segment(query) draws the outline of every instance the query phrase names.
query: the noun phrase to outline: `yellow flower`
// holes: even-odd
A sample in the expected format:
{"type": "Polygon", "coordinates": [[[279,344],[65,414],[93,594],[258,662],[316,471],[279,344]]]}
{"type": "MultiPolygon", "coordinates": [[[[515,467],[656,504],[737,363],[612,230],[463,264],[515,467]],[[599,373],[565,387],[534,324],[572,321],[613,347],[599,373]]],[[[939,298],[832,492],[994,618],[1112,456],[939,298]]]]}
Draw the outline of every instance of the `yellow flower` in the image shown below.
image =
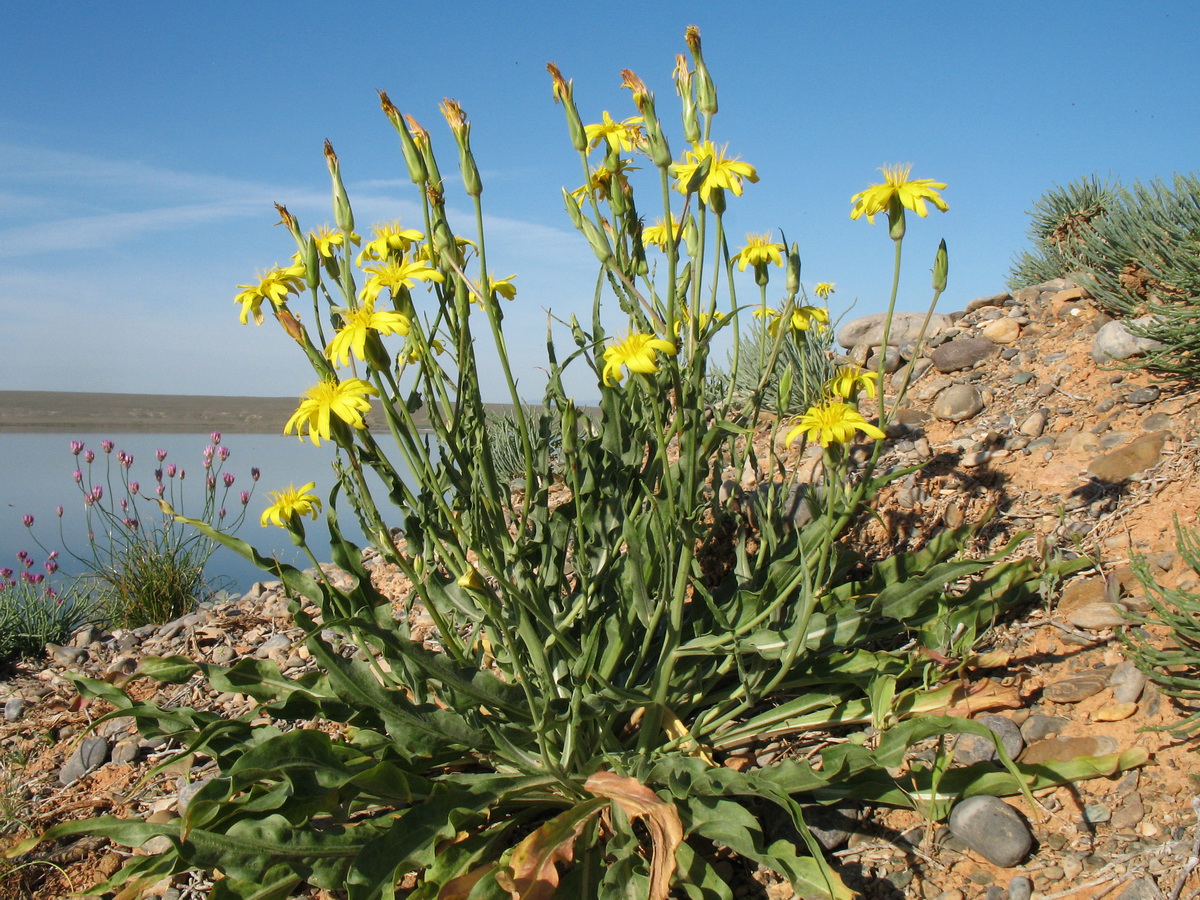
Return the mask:
{"type": "Polygon", "coordinates": [[[615,167],[611,170],[604,166],[592,168],[588,183],[570,192],[577,202],[582,205],[588,194],[593,193],[598,199],[609,200],[612,195],[614,178],[618,185],[627,184],[626,172],[635,171],[639,168],[629,165],[630,160],[624,159],[619,159],[615,167]]]}
{"type": "Polygon", "coordinates": [[[727,159],[724,155],[724,148],[718,150],[710,140],[693,145],[692,149],[684,153],[684,160],[671,166],[672,173],[677,180],[675,188],[686,195],[688,183],[705,160],[711,159],[711,166],[697,190],[701,200],[707,204],[714,189],[727,189],[739,196],[743,193],[742,179],[756,183],[758,178],[755,168],[749,164],[737,159],[727,159]]]}
{"type": "Polygon", "coordinates": [[[831,400],[810,408],[787,434],[786,440],[789,444],[801,435],[808,435],[825,447],[833,443],[843,444],[852,441],[856,431],[860,431],[869,437],[878,440],[884,439],[886,434],[877,427],[867,422],[857,410],[840,400],[831,400]]]}
{"type": "Polygon", "coordinates": [[[274,501],[262,514],[260,524],[264,527],[271,523],[284,528],[290,527],[302,516],[308,516],[315,520],[317,516],[317,512],[321,507],[321,501],[314,495],[309,492],[315,488],[315,482],[309,482],[297,489],[291,484],[282,491],[274,491],[268,492],[274,501]]]}
{"type": "Polygon", "coordinates": [[[261,325],[264,319],[261,309],[262,300],[269,300],[276,309],[283,306],[289,293],[299,294],[304,288],[305,269],[302,264],[294,264],[286,268],[275,266],[260,276],[259,283],[238,285],[242,290],[236,295],[234,302],[242,304],[240,319],[242,324],[246,324],[251,313],[256,324],[261,325]]]}
{"type": "Polygon", "coordinates": [[[783,244],[771,242],[769,233],[759,235],[747,234],[747,244],[732,259],[737,261],[739,271],[745,271],[748,265],[756,268],[773,263],[782,267],[783,263],[782,253],[785,249],[783,244]]]}
{"type": "Polygon", "coordinates": [[[790,319],[790,327],[797,331],[807,331],[815,322],[819,328],[828,324],[830,320],[828,310],[822,307],[812,306],[801,306],[793,309],[790,319]]]}
{"type": "Polygon", "coordinates": [[[880,171],[885,175],[885,182],[854,195],[850,201],[855,204],[850,216],[853,220],[865,215],[870,223],[874,225],[874,215],[883,212],[902,212],[903,208],[911,209],[921,217],[927,217],[926,199],[933,203],[935,207],[944,212],[948,210],[948,206],[936,191],[946,189],[946,184],[926,179],[909,180],[911,165],[884,166],[880,171]]]}
{"type": "Polygon", "coordinates": [[[494,279],[489,273],[489,281],[491,289],[493,292],[510,301],[514,300],[517,292],[516,286],[512,283],[517,274],[513,274],[502,279],[494,279]]]}
{"type": "Polygon", "coordinates": [[[642,140],[642,126],[644,121],[641,116],[635,116],[620,122],[614,121],[606,110],[602,114],[602,123],[584,126],[585,136],[588,141],[588,148],[593,149],[606,141],[612,149],[620,152],[632,152],[642,140]]]}
{"type": "Polygon", "coordinates": [[[381,335],[398,334],[407,336],[411,327],[411,319],[402,313],[387,311],[378,312],[374,310],[375,298],[364,300],[360,308],[342,314],[344,324],[326,349],[326,357],[338,365],[345,366],[349,364],[349,356],[351,352],[360,360],[366,362],[365,345],[369,331],[376,331],[381,335]]]}
{"type": "Polygon", "coordinates": [[[622,367],[641,374],[652,374],[658,371],[655,351],[673,354],[677,351],[675,344],[650,334],[630,333],[626,338],[608,347],[604,353],[605,365],[603,371],[603,379],[606,385],[618,384],[623,378],[622,367]]]}
{"type": "Polygon", "coordinates": [[[822,299],[828,301],[829,296],[835,292],[835,283],[821,282],[814,287],[814,293],[822,299]]]}
{"type": "Polygon", "coordinates": [[[417,230],[402,228],[397,220],[392,222],[374,226],[372,230],[373,238],[365,245],[356,262],[361,265],[365,259],[385,260],[392,252],[401,254],[407,251],[411,244],[423,239],[423,234],[417,230]]]}
{"type": "Polygon", "coordinates": [[[372,273],[359,295],[364,300],[374,300],[382,289],[387,288],[395,298],[400,287],[409,288],[415,287],[417,281],[434,282],[444,282],[444,275],[424,261],[405,262],[393,260],[389,260],[379,265],[364,267],[364,271],[372,273]]]}
{"type": "Polygon", "coordinates": [[[658,218],[654,225],[643,228],[642,237],[644,246],[656,246],[665,250],[669,239],[679,240],[682,227],[672,214],[670,220],[670,238],[668,235],[667,218],[658,218]]]}
{"type": "MultiPolygon", "coordinates": [[[[323,259],[333,258],[334,247],[344,247],[346,238],[346,233],[332,229],[327,225],[321,225],[317,231],[310,234],[316,245],[318,255],[323,259]]],[[[357,234],[351,232],[349,236],[351,243],[357,245],[361,240],[357,234]]]]}
{"type": "Polygon", "coordinates": [[[370,410],[370,404],[365,395],[378,395],[377,389],[361,379],[353,378],[341,382],[331,381],[322,381],[308,390],[297,411],[285,425],[284,433],[288,435],[294,428],[301,439],[306,428],[314,444],[319,446],[321,439],[330,439],[330,419],[331,413],[356,429],[366,428],[362,416],[370,410]]]}
{"type": "Polygon", "coordinates": [[[855,400],[860,390],[865,391],[869,398],[875,398],[877,394],[878,373],[866,371],[858,366],[844,366],[839,368],[836,375],[825,384],[826,391],[837,396],[851,401],[855,400]]]}
{"type": "Polygon", "coordinates": [[[428,355],[427,350],[433,350],[435,355],[440,355],[445,352],[445,345],[440,339],[434,338],[429,341],[427,348],[410,338],[408,344],[399,359],[402,364],[417,364],[424,357],[428,355]]]}

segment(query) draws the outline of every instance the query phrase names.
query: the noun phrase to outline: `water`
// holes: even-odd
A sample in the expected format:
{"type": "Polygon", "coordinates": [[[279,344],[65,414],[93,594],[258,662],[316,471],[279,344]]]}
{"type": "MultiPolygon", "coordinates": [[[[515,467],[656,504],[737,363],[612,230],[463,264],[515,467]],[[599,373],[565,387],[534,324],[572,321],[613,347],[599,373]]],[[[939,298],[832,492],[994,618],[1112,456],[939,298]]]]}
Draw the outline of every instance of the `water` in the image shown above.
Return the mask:
{"type": "MultiPolygon", "coordinates": [[[[77,467],[105,489],[105,506],[114,492],[122,497],[117,454],[122,450],[134,456],[128,477],[139,483],[141,495],[154,493],[157,448],[168,451],[162,467],[173,462],[187,474],[182,484],[175,478],[175,488],[182,488],[182,513],[199,515],[204,493],[203,449],[211,442],[207,434],[144,434],[0,433],[0,525],[0,567],[16,568],[16,553],[24,548],[36,557],[39,568],[45,555],[31,538],[35,536],[49,550],[58,550],[64,572],[78,571],[80,567],[64,551],[64,543],[78,552],[87,549],[83,494],[72,478],[77,467]],[[71,455],[70,441],[79,440],[96,454],[90,470],[83,457],[71,455]],[[32,536],[21,520],[28,513],[35,517],[32,536]],[[101,448],[103,438],[114,441],[112,453],[106,457],[101,448]],[[61,521],[55,512],[59,504],[65,508],[61,521]],[[110,466],[111,482],[106,481],[106,463],[110,466]]],[[[293,436],[230,434],[220,443],[231,452],[221,471],[234,474],[234,482],[224,499],[228,521],[240,512],[239,491],[253,489],[246,516],[236,535],[254,546],[263,556],[273,556],[304,569],[311,565],[283,528],[259,526],[260,514],[272,502],[268,492],[316,481],[315,493],[325,502],[334,481],[331,465],[335,455],[332,443],[325,442],[318,448],[293,436]],[[256,485],[251,480],[250,467],[257,467],[262,475],[256,485]]],[[[209,562],[207,575],[232,591],[245,591],[256,581],[272,578],[227,548],[218,545],[209,562]]],[[[316,522],[304,519],[308,543],[319,560],[328,560],[328,534],[322,514],[316,522]]],[[[364,547],[366,542],[345,499],[339,503],[339,524],[347,538],[364,547]]],[[[154,505],[138,500],[141,517],[154,515],[154,505]]],[[[224,491],[223,483],[217,486],[218,501],[224,491]]],[[[375,495],[383,501],[382,488],[375,495]]]]}

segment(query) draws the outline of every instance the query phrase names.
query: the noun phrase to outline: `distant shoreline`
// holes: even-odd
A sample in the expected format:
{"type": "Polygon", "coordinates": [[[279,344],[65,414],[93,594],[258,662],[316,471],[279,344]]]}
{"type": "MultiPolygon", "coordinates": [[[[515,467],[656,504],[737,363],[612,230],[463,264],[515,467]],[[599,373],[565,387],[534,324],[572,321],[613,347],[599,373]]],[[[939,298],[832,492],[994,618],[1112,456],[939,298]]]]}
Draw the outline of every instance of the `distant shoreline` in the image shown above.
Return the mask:
{"type": "MultiPolygon", "coordinates": [[[[247,397],[34,391],[0,391],[0,433],[57,433],[73,431],[83,433],[113,432],[130,433],[205,433],[217,430],[233,434],[282,434],[283,427],[298,407],[298,399],[294,397],[247,397]]],[[[490,404],[489,408],[500,410],[508,407],[490,404]]]]}

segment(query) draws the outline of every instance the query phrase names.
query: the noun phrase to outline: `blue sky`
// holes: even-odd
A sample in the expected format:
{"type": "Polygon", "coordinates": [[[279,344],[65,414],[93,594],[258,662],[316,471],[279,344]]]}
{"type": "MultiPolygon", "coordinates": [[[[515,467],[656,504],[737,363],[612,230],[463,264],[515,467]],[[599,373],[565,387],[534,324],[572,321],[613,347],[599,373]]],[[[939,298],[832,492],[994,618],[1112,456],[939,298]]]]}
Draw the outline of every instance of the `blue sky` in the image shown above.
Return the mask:
{"type": "MultiPolygon", "coordinates": [[[[331,220],[323,140],[337,148],[360,229],[391,218],[416,225],[416,207],[393,131],[378,109],[377,88],[429,128],[449,174],[455,152],[437,103],[452,96],[466,109],[485,186],[490,265],[498,276],[516,272],[519,294],[506,317],[526,397],[538,398],[547,308],[560,318],[589,309],[596,265],[562,210],[560,187],[576,188],[582,178],[544,67],[552,59],[573,80],[584,121],[635,114],[618,72],[631,67],[656,92],[661,116],[673,127],[677,110],[670,74],[687,24],[699,25],[721,102],[713,137],[756,167],[762,180],[730,203],[727,226],[735,246],[745,233],[781,228],[801,246],[804,282],[835,281],[834,314],[856,299],[855,314],[881,310],[891,282],[891,251],[885,228],[849,220],[850,196],[877,181],[882,164],[912,162],[914,176],[945,181],[950,212],[910,223],[900,307],[922,310],[928,301],[928,271],[939,238],[951,248],[945,312],[1002,289],[1011,259],[1025,243],[1026,211],[1047,188],[1096,172],[1132,182],[1194,170],[1200,135],[1194,54],[1200,43],[1200,12],[1193,2],[879,2],[649,3],[477,2],[405,3],[218,3],[11,4],[0,43],[0,249],[0,388],[249,395],[299,395],[313,380],[303,358],[277,325],[240,326],[233,300],[238,285],[292,252],[272,205],[281,201],[310,228],[331,220]]],[[[468,209],[452,185],[451,208],[468,209]]],[[[677,130],[670,134],[676,157],[684,147],[677,130]]]]}

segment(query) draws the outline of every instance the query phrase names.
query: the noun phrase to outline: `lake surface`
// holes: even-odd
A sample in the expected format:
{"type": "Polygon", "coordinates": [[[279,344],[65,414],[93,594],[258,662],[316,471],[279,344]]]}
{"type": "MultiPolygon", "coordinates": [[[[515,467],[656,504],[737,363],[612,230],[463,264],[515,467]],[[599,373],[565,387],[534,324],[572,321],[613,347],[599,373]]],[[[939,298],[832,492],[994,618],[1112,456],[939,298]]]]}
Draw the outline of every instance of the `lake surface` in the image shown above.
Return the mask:
{"type": "MultiPolygon", "coordinates": [[[[84,497],[72,474],[77,467],[103,488],[105,505],[114,493],[122,497],[118,452],[123,451],[134,456],[128,479],[138,482],[143,496],[154,493],[154,469],[173,463],[187,474],[182,483],[175,477],[175,488],[182,491],[182,513],[198,516],[204,499],[203,449],[211,442],[207,434],[138,434],[0,433],[0,556],[0,567],[17,568],[17,553],[25,549],[36,558],[39,569],[45,557],[22,522],[26,514],[34,515],[33,535],[49,550],[59,550],[63,571],[76,572],[81,568],[64,552],[63,543],[78,552],[87,550],[84,497]],[[91,467],[71,453],[71,440],[81,441],[96,454],[91,467]],[[111,455],[105,455],[100,444],[104,438],[115,442],[111,455]],[[156,450],[168,451],[163,464],[156,461],[156,450]],[[59,504],[65,509],[61,519],[56,515],[59,504]],[[106,481],[106,462],[112,482],[106,481]]],[[[323,503],[335,481],[331,466],[335,455],[332,443],[323,442],[320,448],[291,436],[271,434],[224,435],[221,445],[230,451],[221,471],[235,477],[224,500],[228,521],[240,512],[239,491],[254,488],[238,536],[262,553],[304,568],[310,564],[283,528],[259,525],[260,516],[271,501],[269,492],[313,481],[323,503]],[[262,474],[256,485],[252,482],[250,468],[257,467],[262,474]]],[[[226,548],[218,546],[209,562],[208,575],[233,591],[245,591],[256,581],[272,578],[226,548]]],[[[329,557],[324,515],[315,522],[305,520],[308,542],[317,558],[325,562],[329,557]]],[[[339,503],[339,523],[348,538],[364,547],[366,543],[345,500],[339,503]]],[[[141,516],[154,515],[155,505],[138,500],[141,516]]],[[[217,483],[217,498],[223,497],[224,483],[217,483]]],[[[376,496],[382,501],[385,495],[381,488],[376,496]]],[[[397,515],[391,526],[401,524],[397,515]]]]}

